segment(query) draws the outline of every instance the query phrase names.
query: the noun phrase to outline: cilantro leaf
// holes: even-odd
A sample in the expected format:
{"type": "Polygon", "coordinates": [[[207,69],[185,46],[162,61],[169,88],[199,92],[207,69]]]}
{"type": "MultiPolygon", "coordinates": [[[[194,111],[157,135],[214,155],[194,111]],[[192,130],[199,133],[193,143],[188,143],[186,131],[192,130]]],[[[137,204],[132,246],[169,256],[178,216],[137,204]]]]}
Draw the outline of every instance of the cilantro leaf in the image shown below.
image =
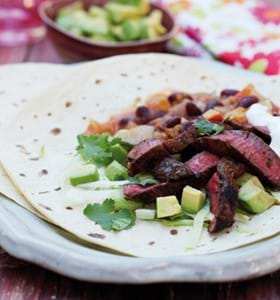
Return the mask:
{"type": "Polygon", "coordinates": [[[115,201],[111,199],[107,199],[101,204],[96,203],[87,205],[83,212],[85,216],[86,216],[91,220],[98,224],[105,230],[109,231],[113,230],[116,231],[120,231],[132,227],[135,223],[136,218],[134,212],[127,209],[123,209],[115,210],[115,201]]]}
{"type": "Polygon", "coordinates": [[[203,119],[201,119],[193,124],[194,127],[196,128],[199,135],[205,135],[218,134],[222,132],[224,128],[224,126],[220,125],[219,124],[210,122],[203,119]]]}
{"type": "Polygon", "coordinates": [[[110,164],[113,160],[113,156],[111,148],[115,145],[118,144],[123,147],[128,151],[132,148],[132,145],[122,141],[120,138],[116,138],[110,139],[110,135],[102,133],[104,134],[86,136],[88,135],[79,135],[78,140],[79,146],[78,144],[77,150],[81,156],[83,160],[89,163],[94,163],[99,166],[106,166],[110,164]]]}
{"type": "Polygon", "coordinates": [[[157,180],[151,175],[142,174],[138,174],[133,177],[129,177],[128,179],[130,182],[131,183],[143,185],[146,186],[144,185],[154,184],[158,183],[158,180],[157,180]]]}
{"type": "Polygon", "coordinates": [[[114,2],[119,4],[126,5],[138,6],[140,4],[141,0],[114,0],[114,2]]]}

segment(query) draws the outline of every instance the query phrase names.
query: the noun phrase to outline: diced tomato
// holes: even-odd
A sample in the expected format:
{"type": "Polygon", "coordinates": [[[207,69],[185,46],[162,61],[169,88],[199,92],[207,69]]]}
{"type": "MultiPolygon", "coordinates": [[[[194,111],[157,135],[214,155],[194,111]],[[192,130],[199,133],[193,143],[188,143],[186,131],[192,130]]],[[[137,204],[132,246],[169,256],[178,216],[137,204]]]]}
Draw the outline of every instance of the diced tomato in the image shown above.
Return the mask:
{"type": "Polygon", "coordinates": [[[213,109],[210,109],[206,111],[203,115],[203,117],[207,120],[211,122],[219,122],[223,121],[223,115],[222,113],[218,111],[213,109]]]}

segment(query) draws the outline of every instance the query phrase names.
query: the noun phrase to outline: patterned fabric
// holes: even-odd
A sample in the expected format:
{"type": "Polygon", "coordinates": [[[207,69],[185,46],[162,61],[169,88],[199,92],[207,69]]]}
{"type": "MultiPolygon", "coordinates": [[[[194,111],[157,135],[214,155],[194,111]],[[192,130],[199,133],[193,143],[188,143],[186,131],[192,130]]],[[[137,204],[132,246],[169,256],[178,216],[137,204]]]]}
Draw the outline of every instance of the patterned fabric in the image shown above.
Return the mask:
{"type": "Polygon", "coordinates": [[[270,75],[275,74],[280,74],[280,9],[272,8],[268,7],[264,2],[253,0],[155,0],[156,3],[167,7],[174,16],[178,27],[178,32],[176,36],[169,44],[169,49],[174,52],[187,55],[209,57],[209,52],[214,57],[224,62],[252,70],[265,73],[270,75]]]}

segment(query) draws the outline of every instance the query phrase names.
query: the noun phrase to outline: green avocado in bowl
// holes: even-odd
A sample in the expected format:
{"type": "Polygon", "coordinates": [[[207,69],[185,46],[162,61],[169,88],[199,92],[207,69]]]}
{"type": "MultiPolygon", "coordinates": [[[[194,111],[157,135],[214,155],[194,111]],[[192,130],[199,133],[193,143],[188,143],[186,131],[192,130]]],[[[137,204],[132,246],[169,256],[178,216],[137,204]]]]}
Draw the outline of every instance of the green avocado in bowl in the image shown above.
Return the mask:
{"type": "Polygon", "coordinates": [[[82,2],[78,1],[67,5],[60,9],[57,14],[55,20],[58,25],[63,29],[77,36],[84,37],[94,41],[107,42],[124,42],[144,40],[151,40],[166,34],[166,29],[162,23],[162,12],[158,9],[150,10],[150,3],[146,0],[114,0],[106,3],[103,7],[92,5],[85,9],[82,2]]]}

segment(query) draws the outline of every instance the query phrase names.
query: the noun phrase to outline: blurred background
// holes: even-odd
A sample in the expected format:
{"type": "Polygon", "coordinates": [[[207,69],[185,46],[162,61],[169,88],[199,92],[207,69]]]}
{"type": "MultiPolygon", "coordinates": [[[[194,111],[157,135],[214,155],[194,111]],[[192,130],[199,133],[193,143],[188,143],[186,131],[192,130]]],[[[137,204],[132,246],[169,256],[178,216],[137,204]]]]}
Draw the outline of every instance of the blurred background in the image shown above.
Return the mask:
{"type": "Polygon", "coordinates": [[[280,0],[259,1],[255,0],[154,0],[150,3],[145,0],[87,0],[80,1],[72,0],[0,0],[0,64],[16,63],[25,61],[63,63],[68,63],[95,59],[125,53],[159,52],[163,51],[182,55],[199,57],[203,59],[216,59],[229,64],[270,75],[280,74],[280,0]]]}

